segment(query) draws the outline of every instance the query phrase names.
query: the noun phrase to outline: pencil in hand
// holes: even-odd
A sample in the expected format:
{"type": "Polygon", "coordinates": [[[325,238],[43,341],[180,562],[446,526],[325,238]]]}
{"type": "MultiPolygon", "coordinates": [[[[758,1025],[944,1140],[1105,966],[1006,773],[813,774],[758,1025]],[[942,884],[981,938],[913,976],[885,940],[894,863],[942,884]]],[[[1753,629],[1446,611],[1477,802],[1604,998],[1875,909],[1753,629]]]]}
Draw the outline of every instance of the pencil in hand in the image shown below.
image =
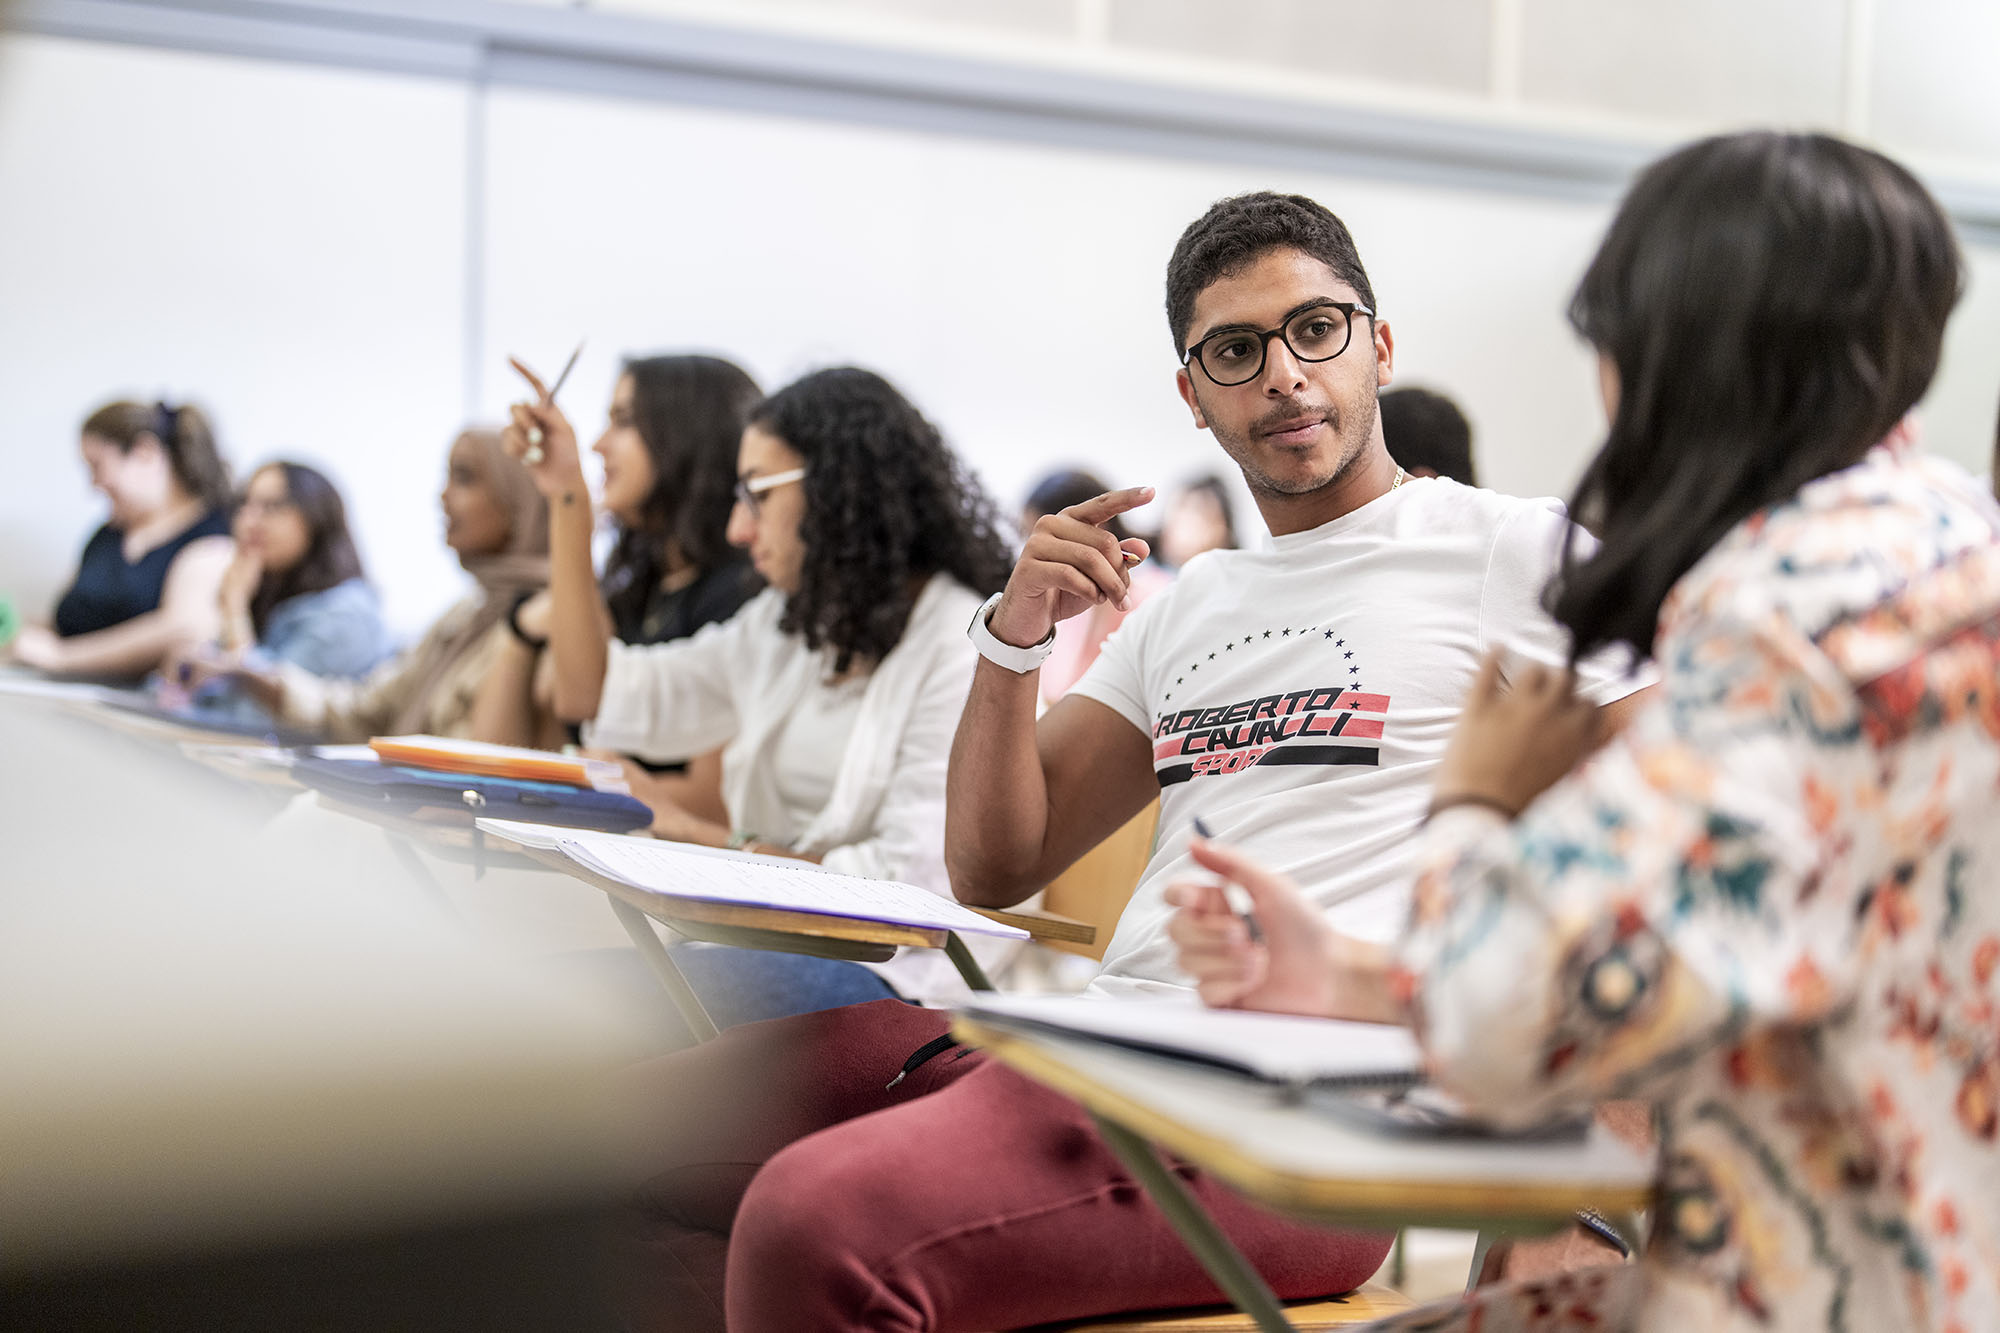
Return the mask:
{"type": "MultiPolygon", "coordinates": [[[[1251,944],[1261,944],[1265,938],[1262,928],[1254,913],[1247,909],[1232,909],[1245,926],[1251,944]]],[[[1197,835],[1208,841],[1214,841],[1214,835],[1204,820],[1198,816],[1193,819],[1193,827],[1197,835]]],[[[1228,897],[1226,884],[1224,897],[1228,897]]]]}
{"type": "MultiPolygon", "coordinates": [[[[529,445],[522,455],[522,462],[529,466],[537,466],[546,459],[542,446],[543,436],[540,426],[531,427],[528,435],[529,445]]],[[[547,394],[547,400],[551,406],[573,369],[585,344],[585,340],[580,340],[547,394]]]]}

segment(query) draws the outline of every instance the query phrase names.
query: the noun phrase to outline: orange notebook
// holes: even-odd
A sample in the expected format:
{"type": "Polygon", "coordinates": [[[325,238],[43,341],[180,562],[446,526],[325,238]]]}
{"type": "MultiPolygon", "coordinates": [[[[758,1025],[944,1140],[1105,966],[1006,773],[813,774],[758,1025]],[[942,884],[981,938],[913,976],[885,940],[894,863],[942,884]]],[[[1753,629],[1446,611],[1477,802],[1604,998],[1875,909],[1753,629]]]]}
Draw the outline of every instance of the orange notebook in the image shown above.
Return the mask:
{"type": "Polygon", "coordinates": [[[381,761],[450,773],[557,783],[602,791],[627,792],[621,767],[611,762],[531,749],[425,735],[372,738],[367,744],[381,761]]]}

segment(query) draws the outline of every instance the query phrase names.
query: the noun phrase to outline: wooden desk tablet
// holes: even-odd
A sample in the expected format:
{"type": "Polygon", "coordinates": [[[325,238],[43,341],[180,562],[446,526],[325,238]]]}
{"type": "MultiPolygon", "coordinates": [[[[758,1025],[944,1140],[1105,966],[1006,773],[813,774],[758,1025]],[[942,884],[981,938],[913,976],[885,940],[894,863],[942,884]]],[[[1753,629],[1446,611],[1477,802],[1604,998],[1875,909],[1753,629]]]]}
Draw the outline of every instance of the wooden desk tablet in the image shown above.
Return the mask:
{"type": "Polygon", "coordinates": [[[1379,1133],[1341,1121],[1279,1087],[1247,1077],[1084,1039],[992,1027],[960,1015],[952,1033],[1026,1076],[1073,1097],[1093,1115],[1108,1144],[1146,1188],[1231,1299],[1268,1331],[1290,1328],[1267,1286],[1207,1217],[1184,1184],[1160,1163],[1155,1145],[1277,1211],[1311,1221],[1375,1227],[1434,1226],[1494,1232],[1550,1230],[1584,1207],[1615,1216],[1636,1213],[1648,1205],[1655,1164],[1594,1122],[1581,1139],[1549,1142],[1379,1133]]]}

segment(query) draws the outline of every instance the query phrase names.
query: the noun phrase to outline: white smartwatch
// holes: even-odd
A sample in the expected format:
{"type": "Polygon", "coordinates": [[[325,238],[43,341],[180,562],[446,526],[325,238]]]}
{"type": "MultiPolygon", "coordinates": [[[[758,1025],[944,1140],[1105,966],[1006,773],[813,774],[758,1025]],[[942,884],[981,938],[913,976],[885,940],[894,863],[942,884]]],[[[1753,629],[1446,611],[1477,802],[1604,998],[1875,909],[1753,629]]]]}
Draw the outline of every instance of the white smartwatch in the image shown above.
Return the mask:
{"type": "Polygon", "coordinates": [[[981,656],[997,665],[1017,674],[1026,674],[1041,668],[1053,651],[1055,633],[1053,629],[1042,641],[1025,649],[999,640],[991,631],[988,623],[1004,594],[996,593],[979,607],[968,628],[968,636],[981,656]]]}

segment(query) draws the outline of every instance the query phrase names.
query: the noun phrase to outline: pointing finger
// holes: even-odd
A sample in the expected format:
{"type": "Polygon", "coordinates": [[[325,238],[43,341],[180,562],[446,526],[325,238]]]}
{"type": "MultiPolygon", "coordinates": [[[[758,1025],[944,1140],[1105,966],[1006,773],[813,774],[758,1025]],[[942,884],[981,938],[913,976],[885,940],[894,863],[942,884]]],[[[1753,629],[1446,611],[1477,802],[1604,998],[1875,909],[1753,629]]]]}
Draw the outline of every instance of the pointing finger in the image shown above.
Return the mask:
{"type": "Polygon", "coordinates": [[[1142,486],[1105,493],[1070,507],[1063,512],[1073,518],[1093,526],[1099,526],[1113,517],[1149,503],[1154,497],[1154,487],[1142,486]]]}
{"type": "Polygon", "coordinates": [[[543,403],[550,401],[550,394],[542,379],[517,358],[509,356],[509,363],[516,372],[525,378],[543,403]]]}

